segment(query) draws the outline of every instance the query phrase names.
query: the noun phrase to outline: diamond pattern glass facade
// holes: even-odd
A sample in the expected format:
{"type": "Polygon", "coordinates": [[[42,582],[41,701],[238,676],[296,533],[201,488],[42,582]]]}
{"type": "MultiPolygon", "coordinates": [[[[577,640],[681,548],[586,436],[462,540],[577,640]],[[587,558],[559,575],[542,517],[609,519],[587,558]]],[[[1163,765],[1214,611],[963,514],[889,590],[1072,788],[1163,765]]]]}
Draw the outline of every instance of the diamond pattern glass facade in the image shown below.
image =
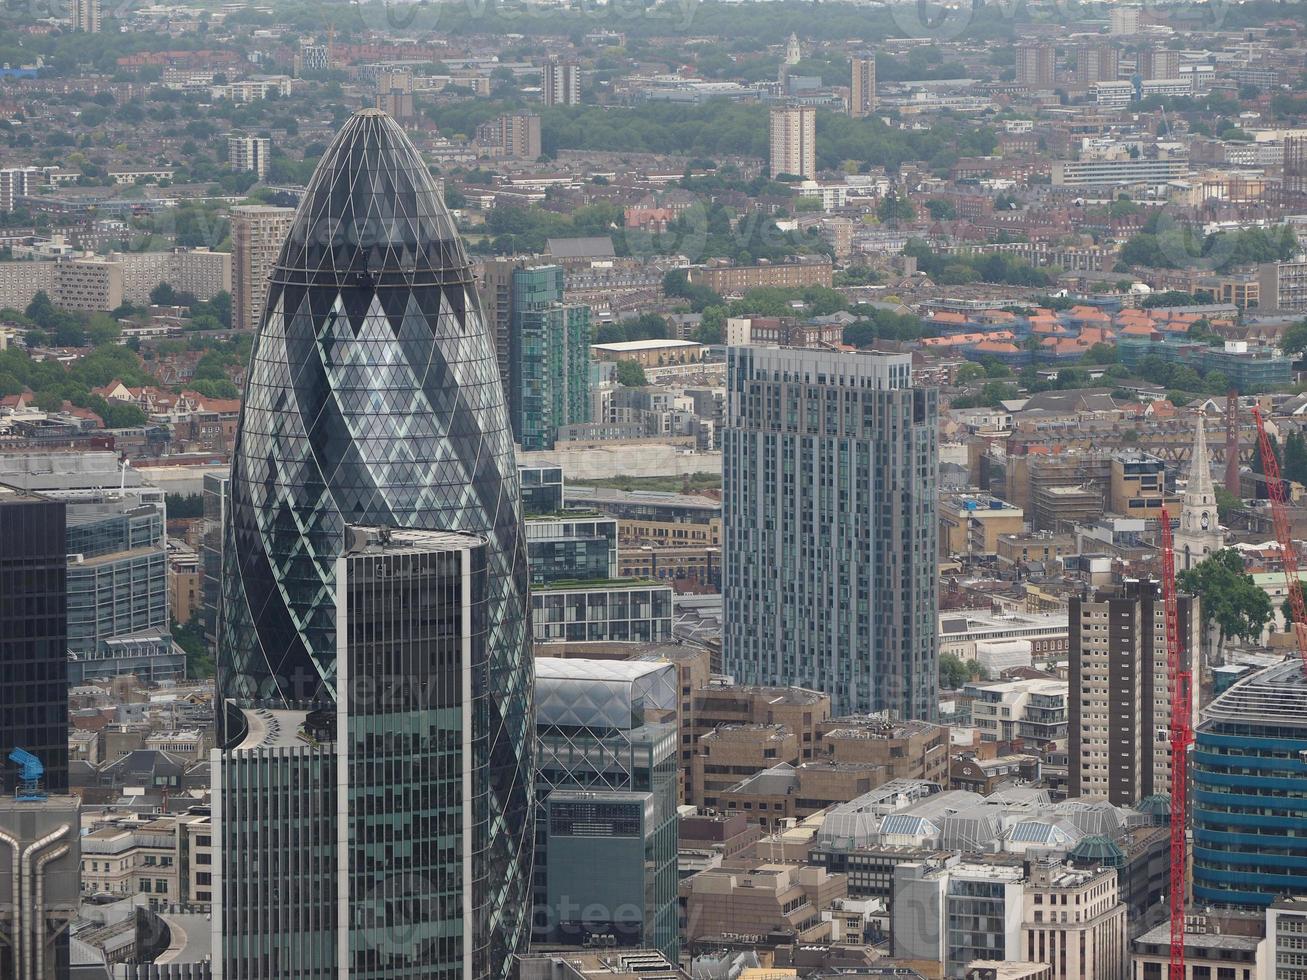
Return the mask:
{"type": "MultiPolygon", "coordinates": [[[[397,124],[378,110],[362,110],[351,118],[324,154],[302,202],[269,282],[265,312],[255,341],[232,465],[224,547],[219,659],[219,689],[232,704],[328,709],[335,703],[337,677],[334,569],[349,524],[480,533],[487,540],[484,724],[488,747],[484,836],[490,845],[479,872],[491,885],[476,916],[489,944],[488,975],[501,976],[525,939],[529,838],[531,666],[526,631],[527,568],[512,440],[496,361],[480,314],[468,262],[451,219],[419,155],[397,124]]],[[[229,873],[243,866],[239,853],[227,855],[229,873]]]]}

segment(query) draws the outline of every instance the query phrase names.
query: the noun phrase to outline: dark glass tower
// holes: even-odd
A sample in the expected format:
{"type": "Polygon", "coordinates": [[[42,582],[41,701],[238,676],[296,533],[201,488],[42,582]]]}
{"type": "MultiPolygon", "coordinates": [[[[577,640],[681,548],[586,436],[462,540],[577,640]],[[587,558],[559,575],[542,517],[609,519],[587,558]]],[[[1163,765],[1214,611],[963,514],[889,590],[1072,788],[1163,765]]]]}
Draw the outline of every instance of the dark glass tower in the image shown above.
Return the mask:
{"type": "MultiPolygon", "coordinates": [[[[239,815],[243,793],[277,793],[284,747],[267,730],[302,725],[287,793],[301,802],[333,767],[340,786],[344,764],[306,756],[337,740],[338,660],[336,567],[350,525],[474,533],[485,540],[484,660],[471,676],[476,731],[486,744],[485,764],[477,770],[477,848],[470,878],[482,887],[464,893],[480,954],[471,976],[503,977],[512,953],[524,946],[530,851],[530,659],[526,629],[527,568],[513,448],[495,357],[483,323],[467,259],[447,211],[416,150],[395,122],[377,110],[353,115],[323,155],[271,276],[263,318],[255,342],[232,465],[224,549],[219,666],[228,759],[223,815],[239,815]]],[[[310,907],[295,927],[263,920],[248,895],[221,909],[226,977],[331,976],[348,946],[341,938],[359,924],[334,921],[336,905],[318,894],[333,887],[341,849],[319,818],[277,834],[222,830],[226,884],[273,892],[280,872],[310,907]],[[314,854],[282,855],[286,841],[302,840],[314,854]],[[299,860],[309,879],[284,868],[299,860]]],[[[472,844],[456,833],[422,859],[459,862],[472,844]]],[[[446,976],[435,961],[416,958],[403,967],[389,964],[385,976],[446,976]]],[[[399,791],[423,800],[434,775],[417,766],[399,791]]],[[[378,860],[395,862],[396,876],[415,870],[391,847],[378,860]]],[[[310,814],[326,798],[300,808],[310,814]]],[[[388,913],[404,918],[400,903],[388,913]]]]}
{"type": "Polygon", "coordinates": [[[40,759],[45,769],[41,788],[52,793],[68,792],[68,681],[66,603],[67,561],[65,503],[0,485],[0,666],[0,792],[8,795],[14,790],[19,771],[7,758],[15,747],[27,749],[40,759]]]}

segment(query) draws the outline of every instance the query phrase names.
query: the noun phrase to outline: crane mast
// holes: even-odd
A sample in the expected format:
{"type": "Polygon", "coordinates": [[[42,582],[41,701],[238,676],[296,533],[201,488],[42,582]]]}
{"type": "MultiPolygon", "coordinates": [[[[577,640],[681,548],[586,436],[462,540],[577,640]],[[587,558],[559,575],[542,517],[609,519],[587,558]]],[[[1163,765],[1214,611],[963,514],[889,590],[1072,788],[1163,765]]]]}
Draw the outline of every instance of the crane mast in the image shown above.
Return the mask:
{"type": "Polygon", "coordinates": [[[1192,725],[1192,673],[1188,666],[1179,620],[1172,534],[1169,511],[1164,507],[1161,515],[1162,577],[1167,656],[1167,672],[1171,695],[1171,708],[1168,732],[1171,757],[1170,880],[1170,939],[1169,980],[1185,980],[1185,916],[1187,885],[1187,840],[1188,750],[1193,740],[1192,725]]]}
{"type": "Polygon", "coordinates": [[[1257,429],[1263,472],[1266,481],[1275,531],[1280,550],[1282,567],[1285,578],[1293,630],[1300,656],[1307,670],[1307,609],[1299,573],[1298,557],[1293,542],[1290,522],[1288,517],[1286,488],[1280,472],[1279,464],[1271,445],[1260,408],[1254,404],[1252,410],[1257,429]]]}

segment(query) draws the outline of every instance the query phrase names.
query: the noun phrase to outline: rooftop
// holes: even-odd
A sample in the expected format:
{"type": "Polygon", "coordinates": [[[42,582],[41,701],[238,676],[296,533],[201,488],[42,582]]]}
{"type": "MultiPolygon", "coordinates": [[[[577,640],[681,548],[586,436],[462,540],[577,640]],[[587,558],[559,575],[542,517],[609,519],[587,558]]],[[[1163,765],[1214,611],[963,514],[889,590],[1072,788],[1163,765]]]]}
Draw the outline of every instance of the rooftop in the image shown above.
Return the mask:
{"type": "Polygon", "coordinates": [[[593,349],[618,353],[631,352],[669,348],[700,347],[704,345],[694,341],[671,339],[642,339],[644,340],[624,341],[592,345],[593,349]]]}
{"type": "Polygon", "coordinates": [[[1207,706],[1202,713],[1204,723],[1237,722],[1245,724],[1286,725],[1307,728],[1307,673],[1302,662],[1296,657],[1242,678],[1207,706]]]}

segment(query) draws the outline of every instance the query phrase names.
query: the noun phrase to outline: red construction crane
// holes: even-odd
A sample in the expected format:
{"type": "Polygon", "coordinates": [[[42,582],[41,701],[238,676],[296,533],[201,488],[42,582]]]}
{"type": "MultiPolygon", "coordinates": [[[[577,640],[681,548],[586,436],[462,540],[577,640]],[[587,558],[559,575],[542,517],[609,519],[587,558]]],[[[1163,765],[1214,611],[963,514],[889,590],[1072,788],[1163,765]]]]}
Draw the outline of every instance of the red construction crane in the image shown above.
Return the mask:
{"type": "Polygon", "coordinates": [[[1298,558],[1294,547],[1288,515],[1285,483],[1281,477],[1278,461],[1272,449],[1260,408],[1255,404],[1252,409],[1257,428],[1263,474],[1266,481],[1276,535],[1280,547],[1282,567],[1285,577],[1293,629],[1300,655],[1307,670],[1307,608],[1299,575],[1298,558]]]}
{"type": "Polygon", "coordinates": [[[1185,916],[1187,885],[1187,772],[1188,750],[1193,740],[1191,721],[1191,705],[1192,673],[1189,667],[1179,624],[1172,532],[1169,513],[1164,506],[1161,514],[1162,576],[1166,633],[1168,680],[1172,690],[1169,735],[1171,755],[1170,880],[1170,947],[1169,980],[1185,980],[1185,916]]]}

